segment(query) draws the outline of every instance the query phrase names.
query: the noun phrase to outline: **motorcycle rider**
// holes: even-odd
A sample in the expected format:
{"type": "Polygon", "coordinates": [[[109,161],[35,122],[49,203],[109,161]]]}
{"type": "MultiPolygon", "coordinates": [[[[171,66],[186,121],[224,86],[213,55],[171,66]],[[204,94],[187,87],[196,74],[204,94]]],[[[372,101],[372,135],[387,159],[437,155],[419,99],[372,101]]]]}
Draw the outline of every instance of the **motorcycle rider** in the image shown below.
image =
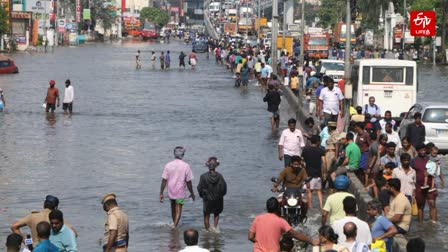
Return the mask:
{"type": "MultiPolygon", "coordinates": [[[[281,182],[282,186],[282,190],[285,195],[296,192],[301,189],[300,187],[302,182],[308,178],[308,177],[303,160],[300,156],[292,156],[291,161],[291,165],[286,167],[282,170],[274,183],[272,190],[274,193],[279,191],[278,186],[281,182]]],[[[301,208],[304,210],[301,213],[302,220],[306,216],[307,208],[307,204],[302,196],[301,208]]]]}

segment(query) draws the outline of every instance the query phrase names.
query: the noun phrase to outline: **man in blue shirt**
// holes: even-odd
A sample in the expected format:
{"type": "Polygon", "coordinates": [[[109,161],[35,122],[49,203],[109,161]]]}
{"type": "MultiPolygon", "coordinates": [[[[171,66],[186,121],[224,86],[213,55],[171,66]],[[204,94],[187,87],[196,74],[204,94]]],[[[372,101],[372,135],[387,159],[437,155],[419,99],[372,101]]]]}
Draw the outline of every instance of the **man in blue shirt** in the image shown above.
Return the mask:
{"type": "Polygon", "coordinates": [[[58,248],[60,252],[77,252],[77,244],[75,235],[73,231],[64,224],[63,217],[63,213],[58,210],[53,210],[49,215],[50,223],[52,228],[50,237],[50,241],[58,248]]]}
{"type": "Polygon", "coordinates": [[[53,244],[49,241],[51,227],[49,223],[45,221],[41,221],[43,222],[38,223],[36,228],[37,230],[37,234],[40,241],[38,245],[33,249],[33,252],[59,252],[59,249],[53,244]]]}

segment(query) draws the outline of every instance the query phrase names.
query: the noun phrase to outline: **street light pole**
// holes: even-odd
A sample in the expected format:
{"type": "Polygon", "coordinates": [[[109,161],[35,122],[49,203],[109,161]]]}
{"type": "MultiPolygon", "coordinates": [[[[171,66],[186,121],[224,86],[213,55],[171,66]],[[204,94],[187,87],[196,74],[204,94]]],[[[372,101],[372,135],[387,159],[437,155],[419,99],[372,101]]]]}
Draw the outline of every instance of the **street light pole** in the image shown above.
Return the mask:
{"type": "Polygon", "coordinates": [[[257,48],[259,51],[260,45],[260,28],[261,14],[260,16],[261,12],[261,0],[258,0],[258,18],[256,23],[258,24],[257,27],[257,48]]]}
{"type": "MultiPolygon", "coordinates": [[[[304,13],[305,7],[305,0],[302,0],[301,3],[301,29],[300,46],[300,62],[304,67],[304,41],[305,23],[304,13]]],[[[305,74],[304,77],[305,79],[305,74]]]]}
{"type": "Polygon", "coordinates": [[[277,75],[277,47],[278,27],[278,0],[273,0],[272,9],[273,7],[272,16],[272,32],[271,51],[271,59],[272,63],[273,74],[277,75]]]}
{"type": "Polygon", "coordinates": [[[248,10],[248,2],[246,2],[246,10],[245,14],[246,20],[246,24],[245,39],[248,40],[248,31],[249,27],[248,16],[249,15],[248,10]]]}
{"type": "Polygon", "coordinates": [[[343,107],[344,114],[342,114],[344,121],[344,132],[348,127],[347,121],[348,123],[348,118],[350,105],[350,101],[353,97],[353,87],[350,81],[351,73],[350,74],[351,67],[350,63],[351,47],[351,10],[350,1],[352,0],[347,0],[346,3],[346,36],[344,64],[344,82],[345,88],[344,97],[345,95],[344,104],[344,109],[343,107]]]}
{"type": "Polygon", "coordinates": [[[407,16],[406,11],[406,0],[404,0],[404,12],[403,17],[402,34],[403,34],[402,37],[403,38],[402,49],[403,54],[404,54],[405,46],[405,38],[406,24],[406,20],[407,16]]]}
{"type": "Polygon", "coordinates": [[[283,29],[282,36],[282,51],[284,51],[286,47],[286,0],[283,0],[283,22],[282,31],[283,29]]]}

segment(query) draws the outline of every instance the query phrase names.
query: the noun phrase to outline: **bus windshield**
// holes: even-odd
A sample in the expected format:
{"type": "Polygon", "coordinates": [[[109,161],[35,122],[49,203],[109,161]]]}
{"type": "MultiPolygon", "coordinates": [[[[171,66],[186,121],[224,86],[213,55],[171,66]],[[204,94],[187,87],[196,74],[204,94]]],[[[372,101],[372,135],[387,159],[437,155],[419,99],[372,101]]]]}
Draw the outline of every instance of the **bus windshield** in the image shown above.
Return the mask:
{"type": "Polygon", "coordinates": [[[309,45],[315,45],[317,46],[322,45],[327,45],[327,41],[326,38],[310,38],[309,43],[309,45]]]}
{"type": "Polygon", "coordinates": [[[149,29],[147,30],[155,29],[155,25],[152,23],[145,23],[144,25],[144,29],[149,29]]]}
{"type": "Polygon", "coordinates": [[[339,71],[344,71],[344,63],[332,62],[323,62],[322,65],[326,70],[339,71]]]}
{"type": "Polygon", "coordinates": [[[372,67],[372,82],[377,82],[398,83],[403,83],[404,81],[404,69],[402,68],[379,67],[378,67],[372,67]]]}

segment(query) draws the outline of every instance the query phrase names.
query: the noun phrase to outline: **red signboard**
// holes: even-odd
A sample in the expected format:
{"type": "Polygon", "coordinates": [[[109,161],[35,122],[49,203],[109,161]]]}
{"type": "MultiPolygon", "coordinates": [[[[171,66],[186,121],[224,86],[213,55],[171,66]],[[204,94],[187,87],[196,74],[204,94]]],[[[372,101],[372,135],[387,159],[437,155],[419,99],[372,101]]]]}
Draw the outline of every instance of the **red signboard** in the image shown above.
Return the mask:
{"type": "Polygon", "coordinates": [[[410,14],[410,32],[412,36],[435,36],[436,34],[436,15],[435,11],[411,11],[410,14]]]}

